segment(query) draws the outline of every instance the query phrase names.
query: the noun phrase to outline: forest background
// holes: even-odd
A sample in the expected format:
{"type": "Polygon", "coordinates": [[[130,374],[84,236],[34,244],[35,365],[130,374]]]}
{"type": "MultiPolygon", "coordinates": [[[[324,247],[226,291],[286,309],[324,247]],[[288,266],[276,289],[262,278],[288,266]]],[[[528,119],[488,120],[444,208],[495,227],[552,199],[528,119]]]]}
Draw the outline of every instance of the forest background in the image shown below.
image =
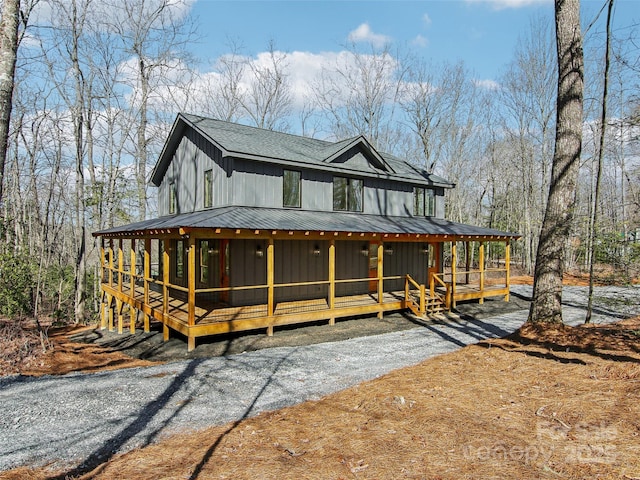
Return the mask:
{"type": "MultiPolygon", "coordinates": [[[[21,0],[13,104],[0,197],[0,316],[49,316],[56,320],[83,323],[96,318],[99,290],[99,249],[90,232],[155,216],[155,194],[147,180],[177,112],[186,112],[280,131],[333,140],[364,134],[377,149],[396,155],[457,184],[447,195],[446,217],[451,220],[520,233],[523,237],[512,245],[512,261],[526,273],[532,273],[548,194],[555,133],[557,66],[552,8],[547,16],[532,17],[499,81],[487,86],[462,62],[432,62],[390,42],[348,43],[331,63],[309,78],[304,99],[295,94],[290,69],[291,55],[270,41],[261,55],[251,56],[243,51],[241,34],[205,73],[189,47],[200,38],[201,28],[191,14],[186,0],[21,0]]],[[[612,31],[607,120],[600,122],[606,33],[598,16],[583,17],[585,64],[585,101],[582,156],[570,239],[565,249],[568,270],[588,270],[591,259],[588,239],[595,235],[593,255],[599,264],[608,265],[616,281],[628,281],[638,274],[640,254],[640,26],[632,19],[612,31]],[[605,134],[601,191],[597,205],[594,200],[601,128],[605,134]],[[600,213],[596,225],[591,221],[595,209],[600,213]]]]}

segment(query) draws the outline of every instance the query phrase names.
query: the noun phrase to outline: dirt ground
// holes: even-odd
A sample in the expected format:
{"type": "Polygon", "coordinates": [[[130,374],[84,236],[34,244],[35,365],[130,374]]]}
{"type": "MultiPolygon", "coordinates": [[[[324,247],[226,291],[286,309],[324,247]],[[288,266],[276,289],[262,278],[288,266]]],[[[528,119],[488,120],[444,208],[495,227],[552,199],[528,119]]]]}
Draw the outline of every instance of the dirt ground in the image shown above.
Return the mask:
{"type": "MultiPolygon", "coordinates": [[[[487,341],[397,371],[324,398],[214,428],[187,432],[114,458],[80,478],[86,479],[229,478],[342,479],[457,478],[567,478],[640,479],[640,317],[609,325],[563,326],[546,331],[527,326],[507,338],[487,341]]],[[[61,373],[74,370],[89,371],[138,365],[142,360],[129,357],[117,348],[71,342],[69,330],[51,331],[50,340],[56,346],[50,355],[21,370],[23,374],[61,373]]],[[[23,468],[0,473],[0,479],[43,479],[64,478],[63,472],[23,468]]],[[[402,318],[394,328],[402,328],[402,318]]]]}

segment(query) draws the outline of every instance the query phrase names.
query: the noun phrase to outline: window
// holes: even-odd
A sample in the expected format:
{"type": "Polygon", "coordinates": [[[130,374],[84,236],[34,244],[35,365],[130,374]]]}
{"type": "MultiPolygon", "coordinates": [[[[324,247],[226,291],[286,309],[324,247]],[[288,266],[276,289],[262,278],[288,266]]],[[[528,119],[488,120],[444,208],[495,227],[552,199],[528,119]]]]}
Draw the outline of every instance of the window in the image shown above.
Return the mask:
{"type": "Polygon", "coordinates": [[[301,207],[301,173],[298,171],[284,170],[283,181],[283,205],[286,207],[301,207]]]}
{"type": "Polygon", "coordinates": [[[425,192],[424,188],[419,188],[415,187],[414,190],[414,210],[413,212],[415,216],[424,216],[424,197],[425,192]]]}
{"type": "Polygon", "coordinates": [[[334,177],[333,186],[333,210],[363,212],[363,181],[360,179],[341,177],[334,177]]]}
{"type": "Polygon", "coordinates": [[[184,254],[185,256],[184,241],[182,240],[176,240],[176,267],[175,272],[176,278],[180,279],[184,277],[184,254]]]}
{"type": "Polygon", "coordinates": [[[434,216],[435,212],[435,194],[434,190],[430,189],[426,189],[418,187],[414,187],[414,207],[413,212],[415,216],[434,216]]]}
{"type": "Polygon", "coordinates": [[[177,210],[177,194],[175,182],[171,182],[169,185],[169,214],[175,214],[177,210]]]}
{"type": "Polygon", "coordinates": [[[207,284],[209,279],[209,265],[210,261],[209,242],[208,240],[201,240],[199,246],[200,258],[199,273],[200,271],[199,279],[201,284],[207,284]]]}
{"type": "Polygon", "coordinates": [[[204,208],[212,207],[213,203],[213,171],[210,169],[204,172],[204,208]]]}

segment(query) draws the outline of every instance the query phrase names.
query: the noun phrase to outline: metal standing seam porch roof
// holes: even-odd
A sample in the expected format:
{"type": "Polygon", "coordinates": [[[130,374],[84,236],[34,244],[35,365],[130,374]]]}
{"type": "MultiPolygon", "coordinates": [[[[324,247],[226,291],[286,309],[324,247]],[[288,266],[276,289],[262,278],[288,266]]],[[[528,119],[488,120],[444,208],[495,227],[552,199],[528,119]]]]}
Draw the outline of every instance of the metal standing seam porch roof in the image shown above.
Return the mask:
{"type": "Polygon", "coordinates": [[[476,236],[493,239],[516,239],[521,235],[493,229],[473,226],[432,217],[411,217],[389,216],[344,212],[311,211],[256,207],[239,207],[229,206],[157,218],[138,222],[94,232],[93,236],[115,237],[145,235],[157,230],[202,228],[207,229],[244,229],[251,230],[331,232],[393,234],[416,234],[438,236],[465,237],[476,236]]]}

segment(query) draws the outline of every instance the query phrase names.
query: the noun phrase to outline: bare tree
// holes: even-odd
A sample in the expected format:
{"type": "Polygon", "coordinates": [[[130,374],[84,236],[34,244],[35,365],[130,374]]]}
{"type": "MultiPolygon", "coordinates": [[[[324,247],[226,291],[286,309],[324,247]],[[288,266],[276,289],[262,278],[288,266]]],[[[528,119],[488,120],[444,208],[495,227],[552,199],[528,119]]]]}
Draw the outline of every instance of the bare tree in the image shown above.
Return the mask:
{"type": "Polygon", "coordinates": [[[291,89],[288,79],[287,68],[287,55],[276,50],[273,42],[271,42],[267,52],[259,56],[255,61],[249,62],[248,67],[251,72],[251,79],[245,93],[239,98],[244,110],[256,127],[272,130],[287,130],[286,117],[290,114],[292,104],[291,89]]]}
{"type": "Polygon", "coordinates": [[[528,321],[536,323],[562,323],[562,279],[564,271],[565,245],[570,237],[575,197],[575,190],[581,152],[582,142],[583,95],[584,85],[584,67],[579,0],[555,0],[556,41],[558,62],[558,76],[556,134],[555,147],[548,200],[537,252],[534,280],[533,296],[529,314],[528,321]]]}
{"type": "Polygon", "coordinates": [[[4,0],[2,7],[2,16],[0,22],[0,205],[2,205],[4,177],[8,143],[9,130],[12,107],[12,101],[17,54],[20,38],[18,33],[19,29],[20,18],[22,14],[22,22],[26,26],[29,11],[34,6],[29,2],[29,9],[22,12],[20,10],[20,0],[4,0]]]}
{"type": "Polygon", "coordinates": [[[590,323],[592,314],[593,301],[594,275],[595,255],[593,253],[598,217],[598,205],[600,197],[600,189],[603,165],[604,151],[606,133],[607,113],[608,88],[609,78],[610,56],[611,23],[614,0],[608,0],[608,11],[606,25],[606,36],[605,59],[604,77],[602,99],[602,110],[600,122],[600,129],[597,170],[593,204],[594,204],[590,221],[590,233],[588,241],[588,248],[591,253],[589,265],[589,288],[587,310],[585,323],[590,323]]]}
{"type": "Polygon", "coordinates": [[[322,76],[314,87],[316,104],[327,119],[334,137],[342,139],[349,136],[364,135],[375,147],[392,153],[397,134],[395,112],[404,74],[403,66],[386,45],[380,52],[372,46],[370,52],[364,53],[352,46],[350,50],[339,55],[336,63],[331,70],[324,69],[322,76]]]}
{"type": "Polygon", "coordinates": [[[136,165],[135,174],[137,194],[137,219],[145,219],[147,210],[147,175],[153,131],[150,127],[150,106],[168,66],[180,66],[178,59],[189,57],[185,49],[194,38],[195,33],[190,18],[182,11],[188,7],[187,0],[131,0],[124,2],[117,1],[110,4],[112,20],[108,28],[120,38],[124,52],[133,55],[132,86],[133,94],[130,99],[133,131],[132,141],[135,146],[133,153],[136,165]]]}
{"type": "Polygon", "coordinates": [[[519,200],[521,220],[518,231],[523,235],[524,259],[526,271],[532,273],[538,239],[548,190],[551,161],[556,93],[552,81],[557,75],[551,46],[552,40],[548,20],[536,16],[531,22],[527,33],[520,38],[515,51],[514,58],[500,81],[500,95],[505,114],[504,127],[506,138],[513,146],[512,154],[504,160],[508,163],[517,162],[517,174],[520,180],[517,184],[518,191],[514,193],[519,200]]]}

